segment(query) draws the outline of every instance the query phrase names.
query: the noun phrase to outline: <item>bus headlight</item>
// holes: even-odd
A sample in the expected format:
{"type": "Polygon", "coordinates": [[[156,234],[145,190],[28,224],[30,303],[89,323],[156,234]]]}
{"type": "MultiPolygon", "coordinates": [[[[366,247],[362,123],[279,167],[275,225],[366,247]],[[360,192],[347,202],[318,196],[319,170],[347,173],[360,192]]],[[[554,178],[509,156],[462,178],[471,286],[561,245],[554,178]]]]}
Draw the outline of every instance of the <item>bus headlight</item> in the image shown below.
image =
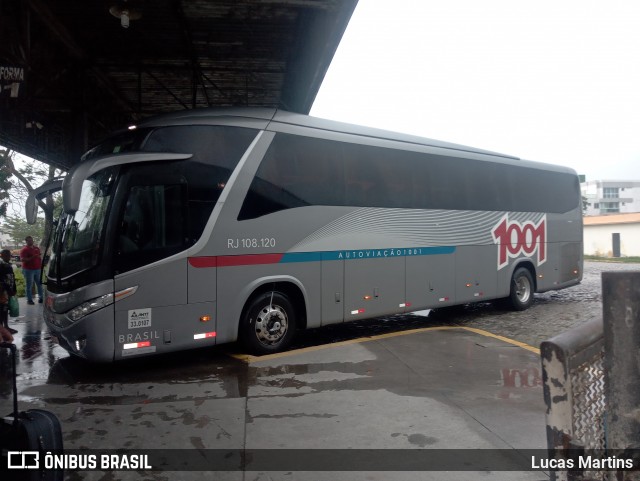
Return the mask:
{"type": "Polygon", "coordinates": [[[67,314],[67,316],[72,322],[76,322],[82,318],[89,314],[105,307],[113,303],[113,295],[114,294],[110,293],[94,299],[93,299],[81,304],[70,310],[67,314]]]}

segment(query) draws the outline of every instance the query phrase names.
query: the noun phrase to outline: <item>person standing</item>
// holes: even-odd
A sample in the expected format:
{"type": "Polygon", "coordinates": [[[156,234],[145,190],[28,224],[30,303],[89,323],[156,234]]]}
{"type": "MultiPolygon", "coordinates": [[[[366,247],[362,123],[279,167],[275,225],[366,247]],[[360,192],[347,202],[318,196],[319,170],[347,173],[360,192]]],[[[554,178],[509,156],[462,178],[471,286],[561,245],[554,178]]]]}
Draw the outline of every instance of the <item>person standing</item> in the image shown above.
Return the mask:
{"type": "Polygon", "coordinates": [[[35,246],[33,239],[30,235],[25,238],[26,245],[20,250],[20,256],[22,263],[22,268],[26,283],[27,304],[34,305],[32,290],[34,281],[37,287],[39,299],[39,303],[43,303],[43,290],[40,278],[40,273],[42,262],[41,253],[39,247],[35,246]]]}
{"type": "Polygon", "coordinates": [[[9,298],[16,295],[16,284],[13,269],[10,263],[11,259],[11,252],[7,249],[0,251],[0,325],[12,334],[17,332],[17,330],[8,327],[9,309],[9,298]]]}

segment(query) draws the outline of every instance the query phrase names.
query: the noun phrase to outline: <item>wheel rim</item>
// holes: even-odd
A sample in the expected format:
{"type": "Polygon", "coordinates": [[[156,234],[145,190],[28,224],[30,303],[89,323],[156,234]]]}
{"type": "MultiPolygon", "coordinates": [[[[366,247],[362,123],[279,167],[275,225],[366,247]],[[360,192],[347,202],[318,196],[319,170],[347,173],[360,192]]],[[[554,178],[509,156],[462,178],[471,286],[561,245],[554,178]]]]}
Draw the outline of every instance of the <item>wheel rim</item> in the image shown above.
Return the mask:
{"type": "Polygon", "coordinates": [[[282,340],[286,333],[288,328],[288,318],[286,313],[282,307],[275,305],[266,306],[258,313],[255,324],[255,330],[256,336],[259,342],[265,345],[271,345],[276,344],[282,340]]]}
{"type": "Polygon", "coordinates": [[[531,294],[531,285],[529,281],[526,276],[520,276],[515,280],[516,288],[515,292],[518,299],[523,304],[528,302],[530,298],[531,294]]]}

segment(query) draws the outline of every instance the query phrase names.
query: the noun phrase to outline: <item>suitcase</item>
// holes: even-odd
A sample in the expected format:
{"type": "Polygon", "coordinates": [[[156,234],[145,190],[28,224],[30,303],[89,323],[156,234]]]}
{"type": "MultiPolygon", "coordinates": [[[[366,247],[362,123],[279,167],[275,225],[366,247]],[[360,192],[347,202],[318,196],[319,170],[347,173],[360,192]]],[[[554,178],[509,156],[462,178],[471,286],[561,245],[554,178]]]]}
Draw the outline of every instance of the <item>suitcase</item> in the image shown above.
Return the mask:
{"type": "Polygon", "coordinates": [[[3,459],[2,471],[12,476],[8,479],[41,480],[54,481],[63,480],[64,474],[62,469],[45,470],[44,457],[46,453],[57,454],[62,454],[63,450],[62,432],[60,422],[55,414],[45,410],[35,409],[19,412],[17,396],[16,365],[16,345],[8,343],[0,343],[0,347],[10,349],[12,361],[13,412],[0,420],[0,445],[2,449],[3,459]],[[14,466],[24,466],[26,469],[8,469],[9,465],[14,466]],[[10,460],[8,452],[12,452],[10,460]],[[40,469],[34,469],[37,464],[40,469]]]}

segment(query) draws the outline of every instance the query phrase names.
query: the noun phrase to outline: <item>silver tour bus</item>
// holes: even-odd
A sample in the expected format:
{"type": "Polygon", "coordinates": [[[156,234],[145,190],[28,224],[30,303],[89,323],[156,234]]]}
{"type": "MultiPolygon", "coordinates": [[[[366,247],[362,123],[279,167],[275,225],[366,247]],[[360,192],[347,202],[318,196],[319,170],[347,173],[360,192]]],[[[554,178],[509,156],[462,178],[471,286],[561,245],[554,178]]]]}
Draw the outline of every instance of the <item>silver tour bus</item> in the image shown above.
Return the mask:
{"type": "Polygon", "coordinates": [[[373,317],[493,299],[507,299],[517,311],[531,306],[534,293],[564,288],[581,282],[583,257],[581,201],[578,176],[572,169],[529,161],[464,146],[319,119],[276,109],[195,109],[150,119],[110,138],[88,151],[62,181],[63,210],[52,237],[44,315],[50,331],[72,355],[103,362],[242,340],[254,353],[271,353],[289,346],[296,330],[373,317]]]}

